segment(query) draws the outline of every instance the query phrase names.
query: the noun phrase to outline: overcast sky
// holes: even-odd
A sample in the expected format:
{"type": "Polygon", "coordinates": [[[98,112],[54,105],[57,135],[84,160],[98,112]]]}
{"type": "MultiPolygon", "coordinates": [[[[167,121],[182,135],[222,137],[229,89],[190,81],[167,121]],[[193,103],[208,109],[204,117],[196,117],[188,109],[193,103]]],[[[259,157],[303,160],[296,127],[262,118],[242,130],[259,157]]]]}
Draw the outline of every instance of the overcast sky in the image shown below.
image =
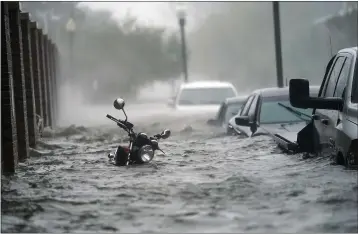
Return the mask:
{"type": "Polygon", "coordinates": [[[114,13],[114,17],[119,19],[125,15],[129,11],[131,15],[136,16],[141,23],[148,24],[152,24],[160,26],[175,27],[177,26],[177,21],[174,9],[172,3],[164,2],[82,2],[81,4],[88,6],[93,9],[105,9],[110,11],[114,13]]]}
{"type": "Polygon", "coordinates": [[[113,16],[118,19],[125,17],[126,13],[129,12],[138,19],[139,23],[143,24],[161,26],[176,30],[178,29],[177,9],[181,9],[185,11],[187,20],[186,27],[188,31],[192,31],[198,24],[200,22],[206,17],[207,13],[204,13],[210,11],[207,6],[207,3],[203,2],[197,6],[192,2],[188,8],[189,3],[183,2],[81,2],[80,5],[84,5],[89,7],[94,10],[97,9],[109,10],[109,11],[113,12],[113,16]],[[197,7],[201,9],[199,14],[197,7]]]}

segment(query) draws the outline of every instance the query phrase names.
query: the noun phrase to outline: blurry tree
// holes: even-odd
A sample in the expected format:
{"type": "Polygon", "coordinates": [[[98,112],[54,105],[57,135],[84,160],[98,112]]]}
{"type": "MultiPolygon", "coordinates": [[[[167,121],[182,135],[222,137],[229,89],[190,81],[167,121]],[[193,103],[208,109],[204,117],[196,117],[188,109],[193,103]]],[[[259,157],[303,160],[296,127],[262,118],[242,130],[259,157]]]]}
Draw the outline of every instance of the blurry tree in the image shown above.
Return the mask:
{"type": "MultiPolygon", "coordinates": [[[[214,79],[232,80],[239,89],[243,90],[271,86],[276,86],[276,75],[272,7],[272,2],[223,2],[213,4],[222,10],[211,14],[198,30],[191,34],[189,40],[192,53],[190,68],[192,72],[203,73],[214,79]]],[[[327,34],[322,30],[318,33],[314,27],[314,21],[321,17],[329,15],[338,11],[342,3],[336,2],[281,2],[280,7],[284,78],[307,78],[319,84],[329,57],[329,46],[327,42],[327,34]]]]}
{"type": "Polygon", "coordinates": [[[164,80],[177,75],[181,72],[179,41],[174,35],[169,35],[168,40],[164,35],[166,29],[156,27],[139,25],[134,17],[130,16],[120,22],[114,19],[109,11],[94,11],[85,7],[78,7],[76,2],[21,2],[22,10],[30,12],[32,19],[37,21],[41,27],[48,26],[50,36],[58,45],[61,51],[64,67],[68,67],[69,54],[74,52],[74,65],[76,69],[75,76],[72,80],[72,84],[78,85],[87,96],[99,100],[111,100],[119,95],[128,96],[135,93],[138,87],[154,80],[164,80]],[[69,35],[65,27],[70,17],[75,18],[76,26],[73,51],[69,51],[69,35]],[[97,82],[98,90],[92,90],[93,82],[97,82]]]}

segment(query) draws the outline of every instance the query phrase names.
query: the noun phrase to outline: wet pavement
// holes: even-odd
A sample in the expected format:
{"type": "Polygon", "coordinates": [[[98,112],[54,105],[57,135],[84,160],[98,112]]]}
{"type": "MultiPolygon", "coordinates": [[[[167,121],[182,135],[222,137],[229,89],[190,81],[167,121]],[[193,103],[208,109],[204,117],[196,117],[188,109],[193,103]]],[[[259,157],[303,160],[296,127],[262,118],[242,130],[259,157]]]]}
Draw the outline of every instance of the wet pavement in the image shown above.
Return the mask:
{"type": "Polygon", "coordinates": [[[263,136],[245,139],[234,136],[227,136],[219,129],[210,128],[203,124],[204,118],[182,117],[179,122],[168,117],[164,121],[150,122],[143,120],[137,128],[151,134],[155,134],[166,128],[172,129],[172,137],[161,141],[160,145],[167,155],[159,153],[149,165],[118,167],[109,164],[107,154],[115,149],[119,141],[125,143],[125,134],[113,125],[94,127],[69,127],[46,133],[46,137],[36,150],[31,151],[32,157],[25,163],[20,164],[17,174],[11,177],[2,177],[2,232],[154,232],[209,232],[213,233],[248,232],[357,232],[358,216],[358,198],[357,171],[333,164],[329,157],[323,155],[313,158],[303,159],[302,155],[291,155],[283,154],[269,137],[263,136]]]}

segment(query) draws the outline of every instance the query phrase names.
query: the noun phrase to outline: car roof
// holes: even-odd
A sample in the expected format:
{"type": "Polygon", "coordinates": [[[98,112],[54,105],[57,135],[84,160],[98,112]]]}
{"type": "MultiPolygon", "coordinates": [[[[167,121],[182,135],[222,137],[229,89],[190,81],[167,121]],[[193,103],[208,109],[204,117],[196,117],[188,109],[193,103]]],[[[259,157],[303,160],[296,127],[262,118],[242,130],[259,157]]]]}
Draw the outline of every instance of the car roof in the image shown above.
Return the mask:
{"type": "MultiPolygon", "coordinates": [[[[254,91],[253,90],[253,94],[258,94],[262,96],[263,97],[271,97],[288,96],[289,94],[289,87],[281,87],[283,88],[275,87],[271,87],[269,88],[258,89],[254,91]]],[[[317,95],[319,91],[320,86],[310,86],[310,93],[313,94],[317,95]]]]}
{"type": "Polygon", "coordinates": [[[289,87],[285,87],[281,88],[277,87],[269,87],[271,88],[266,88],[254,90],[253,93],[254,94],[258,94],[262,96],[263,97],[270,97],[283,96],[287,96],[289,93],[289,87]]]}
{"type": "Polygon", "coordinates": [[[248,96],[237,96],[235,97],[227,98],[225,101],[226,104],[243,103],[246,100],[248,96]]]}
{"type": "Polygon", "coordinates": [[[358,47],[351,47],[349,48],[345,48],[338,51],[338,53],[347,52],[352,52],[352,51],[356,53],[357,53],[358,49],[358,47]]]}
{"type": "Polygon", "coordinates": [[[189,88],[187,89],[194,88],[222,88],[233,87],[233,85],[231,83],[222,81],[217,81],[214,80],[210,81],[195,81],[187,83],[181,85],[181,88],[189,88]]]}

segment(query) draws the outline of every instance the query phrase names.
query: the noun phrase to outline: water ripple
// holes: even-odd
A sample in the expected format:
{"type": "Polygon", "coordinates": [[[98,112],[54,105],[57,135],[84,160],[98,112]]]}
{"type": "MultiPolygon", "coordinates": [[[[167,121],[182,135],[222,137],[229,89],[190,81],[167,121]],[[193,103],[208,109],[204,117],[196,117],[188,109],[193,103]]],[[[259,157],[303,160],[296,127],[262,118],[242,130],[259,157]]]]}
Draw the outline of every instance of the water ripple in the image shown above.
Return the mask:
{"type": "Polygon", "coordinates": [[[47,130],[46,137],[32,153],[32,157],[25,163],[20,164],[18,173],[13,176],[2,176],[2,232],[179,232],[297,232],[357,232],[357,191],[357,171],[345,170],[342,166],[332,165],[329,157],[323,155],[305,159],[302,155],[283,155],[271,139],[265,136],[260,136],[253,138],[242,138],[234,136],[225,136],[221,131],[205,127],[199,122],[192,121],[193,125],[190,129],[183,124],[173,123],[171,127],[158,123],[151,126],[139,126],[138,130],[145,130],[152,134],[158,132],[164,127],[172,128],[172,137],[162,142],[161,146],[167,155],[158,155],[151,164],[127,167],[117,167],[108,163],[107,154],[121,142],[125,143],[125,135],[116,129],[108,128],[89,128],[74,126],[53,130],[47,130]]]}

